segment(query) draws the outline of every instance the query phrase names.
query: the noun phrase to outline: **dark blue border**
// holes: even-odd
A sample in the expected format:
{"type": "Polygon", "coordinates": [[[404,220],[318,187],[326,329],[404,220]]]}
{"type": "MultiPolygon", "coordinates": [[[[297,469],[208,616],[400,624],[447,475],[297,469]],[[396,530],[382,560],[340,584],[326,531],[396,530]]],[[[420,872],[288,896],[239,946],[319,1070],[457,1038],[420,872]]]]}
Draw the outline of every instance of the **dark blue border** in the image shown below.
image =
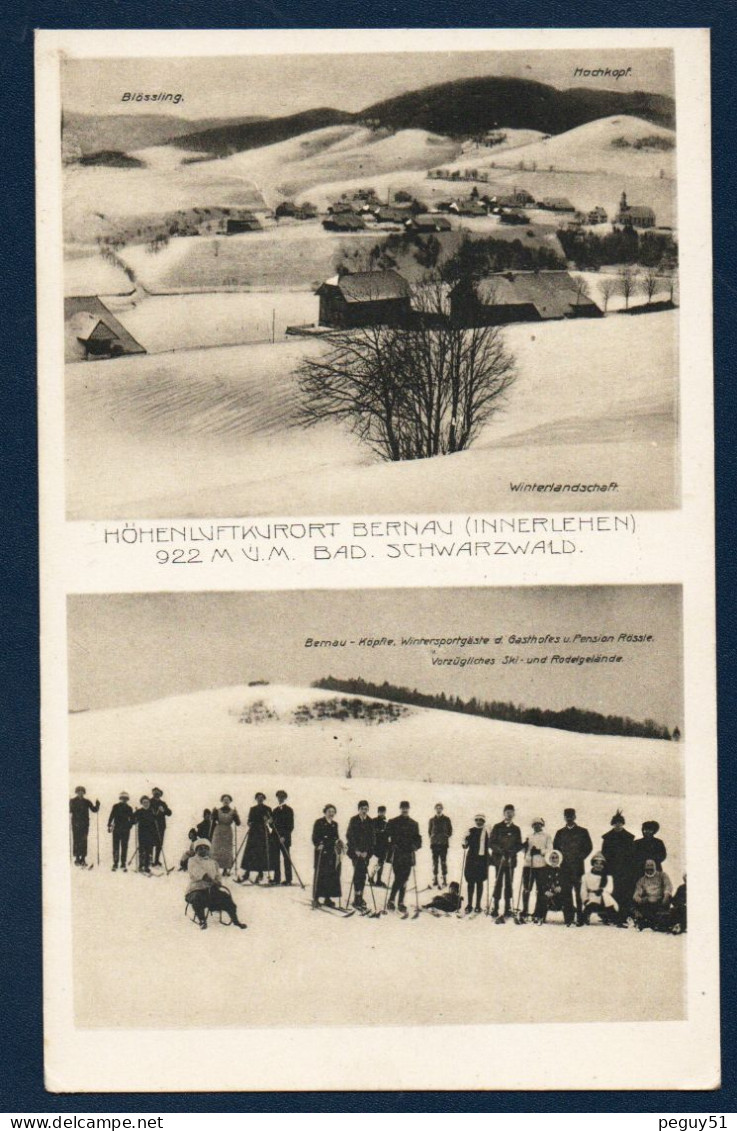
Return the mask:
{"type": "Polygon", "coordinates": [[[12,836],[3,845],[0,930],[7,955],[0,969],[1,1094],[3,1111],[77,1112],[322,1111],[353,1112],[558,1112],[562,1111],[735,1112],[736,915],[735,800],[734,648],[736,419],[733,360],[736,354],[737,104],[734,73],[737,9],[732,0],[695,5],[679,0],[621,0],[615,5],[598,0],[572,6],[557,0],[501,0],[492,8],[460,0],[452,5],[428,0],[420,6],[345,0],[339,6],[307,0],[262,0],[258,2],[138,0],[16,2],[0,14],[3,58],[0,127],[5,187],[0,227],[3,284],[2,435],[0,450],[5,519],[0,555],[7,635],[0,651],[4,759],[1,766],[3,829],[12,836]],[[38,653],[33,155],[33,28],[100,27],[388,27],[604,27],[617,26],[695,26],[712,28],[717,437],[718,591],[720,725],[720,800],[722,915],[723,1087],[712,1093],[654,1092],[443,1093],[149,1094],[54,1096],[44,1092],[42,1075],[40,845],[28,830],[39,826],[38,653]]]}

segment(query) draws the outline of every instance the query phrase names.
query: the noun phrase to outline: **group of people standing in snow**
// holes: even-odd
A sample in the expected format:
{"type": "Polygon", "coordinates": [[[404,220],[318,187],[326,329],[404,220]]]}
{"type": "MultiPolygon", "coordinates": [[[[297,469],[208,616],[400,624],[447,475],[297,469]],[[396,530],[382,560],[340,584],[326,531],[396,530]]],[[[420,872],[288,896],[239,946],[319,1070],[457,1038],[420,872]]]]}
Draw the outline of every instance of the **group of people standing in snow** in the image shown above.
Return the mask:
{"type": "MultiPolygon", "coordinates": [[[[663,866],[667,853],[656,820],[644,821],[640,839],[627,830],[622,811],[616,811],[596,853],[588,830],[579,824],[573,807],[563,810],[564,823],[551,838],[542,817],[535,818],[525,839],[515,820],[515,806],[505,805],[501,820],[491,826],[480,812],[462,839],[461,880],[448,882],[448,857],[454,826],[441,803],[436,804],[427,826],[434,887],[441,890],[423,908],[437,914],[473,915],[486,911],[500,924],[512,917],[518,923],[545,923],[550,912],[561,912],[566,926],[585,926],[596,916],[604,924],[680,932],[686,929],[686,876],[676,892],[663,866]],[[465,908],[460,885],[466,884],[465,908]]],[[[291,886],[296,871],[290,854],[296,819],[285,790],[277,790],[275,806],[268,806],[264,792],[256,793],[239,842],[242,820],[230,794],[223,794],[218,805],[203,811],[202,819],[188,832],[189,843],[178,864],[190,877],[187,899],[200,926],[206,925],[208,911],[227,911],[232,922],[241,927],[235,905],[222,880],[232,874],[234,882],[291,886]]],[[[386,888],[384,910],[406,913],[407,887],[411,884],[419,910],[416,863],[423,841],[418,822],[410,816],[410,802],[400,802],[398,815],[388,819],[385,805],[371,817],[369,802],[363,798],[348,822],[345,841],[341,837],[335,805],[327,804],[312,827],[313,866],[312,906],[341,907],[344,857],[353,865],[348,899],[354,909],[366,912],[365,888],[386,888]]],[[[134,811],[125,791],[111,810],[107,828],[112,837],[113,870],[124,869],[137,856],[137,870],[148,875],[161,863],[167,818],[173,814],[156,787],[134,811]],[[137,841],[132,857],[128,857],[130,833],[135,828],[137,841]]],[[[91,802],[80,785],[69,804],[74,864],[85,866],[91,812],[98,813],[100,801],[91,802]]]]}

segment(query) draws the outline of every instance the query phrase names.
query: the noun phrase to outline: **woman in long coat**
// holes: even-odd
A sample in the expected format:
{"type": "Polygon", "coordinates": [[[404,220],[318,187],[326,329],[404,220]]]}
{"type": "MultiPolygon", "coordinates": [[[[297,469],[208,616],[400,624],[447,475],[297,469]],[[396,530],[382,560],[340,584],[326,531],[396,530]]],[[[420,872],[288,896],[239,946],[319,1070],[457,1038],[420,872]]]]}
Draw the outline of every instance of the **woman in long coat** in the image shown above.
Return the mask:
{"type": "Polygon", "coordinates": [[[464,876],[466,880],[468,897],[465,913],[469,914],[474,910],[479,913],[482,909],[481,904],[484,886],[488,881],[490,840],[486,825],[486,817],[482,814],[476,814],[474,826],[469,829],[462,846],[466,849],[464,876]]]}
{"type": "Polygon", "coordinates": [[[233,866],[235,851],[234,839],[235,839],[234,829],[241,824],[240,816],[232,804],[233,798],[225,793],[220,800],[220,806],[212,810],[211,818],[212,822],[211,855],[225,875],[229,874],[233,866]]]}
{"type": "Polygon", "coordinates": [[[625,827],[625,819],[620,809],[611,818],[611,829],[602,836],[602,850],[605,859],[607,872],[613,879],[613,897],[619,908],[619,919],[625,922],[630,911],[635,885],[638,878],[634,846],[635,838],[625,827]]]}
{"type": "Polygon", "coordinates": [[[243,880],[247,881],[251,872],[257,872],[256,883],[260,883],[266,873],[274,868],[274,856],[272,838],[269,827],[272,811],[265,803],[265,795],[260,792],[255,795],[256,804],[250,808],[247,820],[248,831],[241,866],[244,873],[243,880]]]}
{"type": "Polygon", "coordinates": [[[323,808],[323,816],[313,824],[312,842],[315,848],[314,863],[313,901],[317,903],[322,898],[326,907],[335,906],[334,899],[341,900],[341,883],[340,879],[341,863],[344,847],[340,837],[338,824],[335,820],[336,812],[335,806],[328,804],[323,808]]]}

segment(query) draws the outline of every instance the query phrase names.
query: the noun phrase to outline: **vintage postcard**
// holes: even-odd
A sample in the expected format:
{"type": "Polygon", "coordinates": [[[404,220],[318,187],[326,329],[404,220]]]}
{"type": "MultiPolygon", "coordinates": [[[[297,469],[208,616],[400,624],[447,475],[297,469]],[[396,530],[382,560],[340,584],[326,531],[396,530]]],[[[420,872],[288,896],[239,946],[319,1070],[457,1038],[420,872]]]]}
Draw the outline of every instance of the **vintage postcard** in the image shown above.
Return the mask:
{"type": "Polygon", "coordinates": [[[708,32],[609,28],[595,31],[38,32],[37,81],[43,662],[44,900],[47,1086],[51,1091],[713,1088],[719,1081],[717,844],[713,596],[708,32]]]}

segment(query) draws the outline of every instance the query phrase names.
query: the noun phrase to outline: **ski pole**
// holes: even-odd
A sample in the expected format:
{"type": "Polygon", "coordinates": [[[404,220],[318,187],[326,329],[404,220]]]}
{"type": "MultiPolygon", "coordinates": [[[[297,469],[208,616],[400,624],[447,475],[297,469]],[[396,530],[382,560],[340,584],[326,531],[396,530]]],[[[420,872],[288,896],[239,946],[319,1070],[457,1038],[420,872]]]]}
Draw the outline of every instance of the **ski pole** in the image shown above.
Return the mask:
{"type": "Polygon", "coordinates": [[[354,878],[352,875],[350,883],[348,895],[345,906],[346,910],[350,905],[350,901],[353,890],[354,882],[354,878]]]}
{"type": "Polygon", "coordinates": [[[317,847],[317,860],[313,872],[313,881],[312,904],[313,909],[318,906],[317,899],[318,880],[323,849],[323,845],[322,844],[317,847]]]}
{"type": "Polygon", "coordinates": [[[73,859],[73,839],[72,818],[70,813],[69,820],[69,841],[70,863],[73,859]]]}
{"type": "Polygon", "coordinates": [[[100,867],[100,851],[99,828],[99,805],[96,814],[96,858],[97,866],[100,867]]]}
{"type": "Polygon", "coordinates": [[[302,889],[304,890],[305,886],[290,855],[290,854],[285,842],[278,831],[279,830],[274,829],[275,833],[284,852],[286,858],[289,862],[295,875],[296,875],[302,889]]]}
{"type": "Polygon", "coordinates": [[[413,852],[412,863],[412,870],[414,886],[416,906],[416,910],[413,918],[418,918],[420,915],[419,896],[417,884],[415,860],[415,855],[413,852]]]}
{"type": "Polygon", "coordinates": [[[371,894],[374,911],[372,917],[377,917],[379,914],[377,907],[375,895],[374,890],[374,886],[371,877],[370,872],[367,868],[367,879],[369,886],[371,894]]]}
{"type": "MultiPolygon", "coordinates": [[[[465,862],[467,854],[467,846],[464,844],[463,850],[461,871],[459,881],[459,892],[463,892],[463,884],[465,872],[465,862]]],[[[461,905],[460,905],[456,914],[460,917],[461,915],[461,905]]],[[[461,898],[461,904],[462,902],[462,896],[461,898]]]]}
{"type": "MultiPolygon", "coordinates": [[[[237,879],[239,867],[238,860],[241,850],[244,846],[248,833],[247,828],[241,839],[240,844],[236,848],[234,859],[234,873],[236,882],[241,882],[237,879]]],[[[236,845],[237,843],[237,833],[236,835],[236,845]]]]}
{"type": "MultiPolygon", "coordinates": [[[[138,827],[136,822],[135,831],[135,848],[128,862],[128,867],[138,855],[139,850],[138,847],[138,827]]],[[[140,859],[139,861],[137,870],[140,870],[140,859]]]]}
{"type": "Polygon", "coordinates": [[[392,887],[392,877],[394,873],[393,864],[393,860],[388,860],[389,868],[389,881],[386,888],[386,892],[382,914],[387,914],[389,898],[392,887]]]}
{"type": "Polygon", "coordinates": [[[265,817],[264,822],[265,848],[266,870],[267,875],[271,873],[269,843],[269,821],[265,817]]]}

